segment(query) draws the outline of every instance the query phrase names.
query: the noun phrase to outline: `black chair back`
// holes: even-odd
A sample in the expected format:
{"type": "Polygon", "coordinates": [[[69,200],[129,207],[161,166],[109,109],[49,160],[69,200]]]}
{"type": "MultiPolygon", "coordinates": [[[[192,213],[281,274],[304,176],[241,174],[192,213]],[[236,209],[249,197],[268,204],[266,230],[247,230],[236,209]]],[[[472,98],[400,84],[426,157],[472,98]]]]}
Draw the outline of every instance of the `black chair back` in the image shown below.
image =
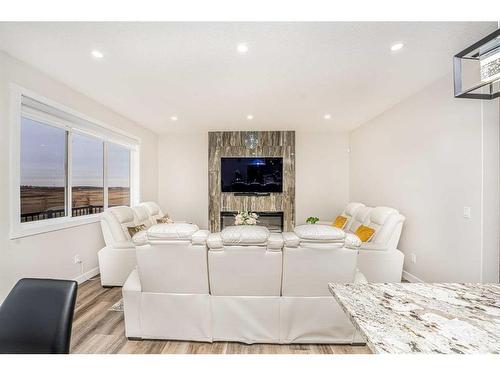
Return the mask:
{"type": "Polygon", "coordinates": [[[25,278],[18,281],[0,307],[0,353],[21,354],[68,354],[70,349],[71,332],[78,285],[75,281],[46,279],[25,278]]]}

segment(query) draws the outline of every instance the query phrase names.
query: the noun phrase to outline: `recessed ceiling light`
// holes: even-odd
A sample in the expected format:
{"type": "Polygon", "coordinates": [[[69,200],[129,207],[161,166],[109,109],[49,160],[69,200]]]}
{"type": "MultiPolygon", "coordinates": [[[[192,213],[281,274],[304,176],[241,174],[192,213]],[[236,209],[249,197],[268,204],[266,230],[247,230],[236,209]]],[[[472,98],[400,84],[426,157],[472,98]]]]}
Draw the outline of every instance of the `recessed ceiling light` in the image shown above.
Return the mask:
{"type": "Polygon", "coordinates": [[[171,121],[177,121],[178,119],[178,117],[176,116],[172,116],[170,117],[171,121]]]}
{"type": "Polygon", "coordinates": [[[331,115],[330,114],[326,114],[322,117],[326,120],[327,120],[331,119],[331,115]]]}
{"type": "Polygon", "coordinates": [[[247,120],[253,120],[254,116],[250,114],[246,116],[247,120]]]}
{"type": "Polygon", "coordinates": [[[395,52],[400,50],[404,47],[404,43],[402,42],[394,42],[396,43],[392,44],[390,48],[392,52],[395,52]]]}
{"type": "Polygon", "coordinates": [[[104,54],[100,51],[97,50],[93,50],[92,49],[91,54],[94,58],[100,59],[104,57],[104,54]]]}
{"type": "Polygon", "coordinates": [[[247,53],[249,48],[248,49],[248,45],[244,43],[240,43],[237,45],[237,49],[238,53],[243,54],[247,53]]]}

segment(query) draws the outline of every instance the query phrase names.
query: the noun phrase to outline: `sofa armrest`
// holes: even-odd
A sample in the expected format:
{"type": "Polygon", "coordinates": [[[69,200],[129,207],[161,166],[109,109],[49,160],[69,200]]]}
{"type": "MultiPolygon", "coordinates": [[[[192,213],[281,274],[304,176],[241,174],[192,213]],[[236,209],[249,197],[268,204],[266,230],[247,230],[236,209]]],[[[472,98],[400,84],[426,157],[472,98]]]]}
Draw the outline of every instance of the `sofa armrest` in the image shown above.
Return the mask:
{"type": "Polygon", "coordinates": [[[210,233],[208,236],[207,240],[207,244],[210,250],[215,251],[224,249],[223,248],[223,242],[220,233],[210,233]]]}
{"type": "Polygon", "coordinates": [[[210,234],[211,233],[207,230],[199,230],[193,234],[191,240],[193,245],[206,245],[207,240],[210,234]]]}
{"type": "Polygon", "coordinates": [[[268,251],[273,251],[278,252],[282,251],[283,246],[284,242],[283,237],[281,233],[270,233],[269,238],[268,236],[267,247],[268,251]]]}
{"type": "Polygon", "coordinates": [[[362,242],[359,248],[361,252],[362,251],[365,250],[372,251],[387,251],[388,249],[386,245],[368,242],[362,242]]]}
{"type": "Polygon", "coordinates": [[[287,247],[298,247],[300,244],[300,239],[295,233],[291,232],[283,232],[282,234],[284,242],[284,245],[287,247]]]}
{"type": "Polygon", "coordinates": [[[357,235],[356,235],[352,233],[346,233],[345,242],[345,246],[346,248],[358,250],[362,244],[362,242],[357,235]]]}
{"type": "Polygon", "coordinates": [[[141,292],[142,288],[138,271],[136,266],[130,274],[122,288],[122,293],[133,292],[141,292]]]}
{"type": "Polygon", "coordinates": [[[117,241],[119,242],[114,242],[111,247],[115,249],[126,249],[135,248],[135,245],[130,241],[117,241]]]}

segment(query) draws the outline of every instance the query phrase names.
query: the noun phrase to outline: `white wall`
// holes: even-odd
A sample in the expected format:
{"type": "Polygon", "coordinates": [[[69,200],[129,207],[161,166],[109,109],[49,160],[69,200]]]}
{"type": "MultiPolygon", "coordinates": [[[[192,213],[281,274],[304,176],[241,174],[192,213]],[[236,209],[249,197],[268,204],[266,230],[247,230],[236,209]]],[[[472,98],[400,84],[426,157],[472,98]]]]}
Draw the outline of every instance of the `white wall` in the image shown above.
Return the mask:
{"type": "Polygon", "coordinates": [[[95,223],[13,240],[9,239],[9,127],[9,84],[14,83],[60,103],[86,115],[137,136],[141,141],[141,200],[157,200],[158,182],[157,135],[143,128],[83,95],[56,81],[31,67],[0,51],[0,130],[2,135],[0,139],[0,209],[0,304],[18,279],[24,277],[77,278],[80,274],[80,266],[73,263],[74,255],[79,254],[83,261],[84,273],[97,267],[97,251],[104,246],[99,224],[95,223]]]}
{"type": "Polygon", "coordinates": [[[327,221],[332,220],[344,209],[349,197],[349,136],[348,132],[340,133],[319,133],[297,132],[296,137],[296,224],[302,224],[309,216],[315,216],[327,221]]]}
{"type": "Polygon", "coordinates": [[[453,99],[451,76],[446,76],[420,92],[410,97],[351,133],[350,176],[350,199],[374,206],[385,205],[397,208],[407,217],[399,247],[405,254],[405,271],[427,282],[449,281],[462,282],[498,281],[499,215],[498,102],[483,102],[484,112],[480,100],[453,99]],[[472,219],[463,218],[463,206],[471,207],[472,219]],[[412,253],[418,258],[416,264],[409,261],[412,253]]]}
{"type": "Polygon", "coordinates": [[[159,167],[159,205],[173,218],[180,221],[185,220],[195,223],[202,229],[208,229],[208,132],[203,133],[183,134],[175,134],[161,135],[159,139],[158,151],[159,167]]]}
{"type": "MultiPolygon", "coordinates": [[[[349,138],[347,133],[318,133],[296,132],[296,217],[297,223],[301,223],[309,216],[318,216],[326,220],[332,219],[343,209],[348,199],[348,155],[347,151],[349,138]]],[[[192,221],[204,229],[208,229],[208,133],[195,133],[193,134],[169,134],[160,136],[158,152],[159,156],[159,198],[160,204],[175,220],[188,220],[192,221]]]]}

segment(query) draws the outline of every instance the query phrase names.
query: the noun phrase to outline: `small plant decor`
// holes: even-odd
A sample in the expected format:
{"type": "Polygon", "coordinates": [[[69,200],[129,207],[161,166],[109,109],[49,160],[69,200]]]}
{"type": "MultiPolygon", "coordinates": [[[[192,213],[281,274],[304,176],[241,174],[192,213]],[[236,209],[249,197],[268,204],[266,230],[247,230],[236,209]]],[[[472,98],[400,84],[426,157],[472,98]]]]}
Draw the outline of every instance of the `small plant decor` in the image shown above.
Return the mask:
{"type": "Polygon", "coordinates": [[[306,223],[310,224],[314,224],[319,221],[319,218],[317,217],[309,217],[308,219],[307,217],[306,223]]]}

